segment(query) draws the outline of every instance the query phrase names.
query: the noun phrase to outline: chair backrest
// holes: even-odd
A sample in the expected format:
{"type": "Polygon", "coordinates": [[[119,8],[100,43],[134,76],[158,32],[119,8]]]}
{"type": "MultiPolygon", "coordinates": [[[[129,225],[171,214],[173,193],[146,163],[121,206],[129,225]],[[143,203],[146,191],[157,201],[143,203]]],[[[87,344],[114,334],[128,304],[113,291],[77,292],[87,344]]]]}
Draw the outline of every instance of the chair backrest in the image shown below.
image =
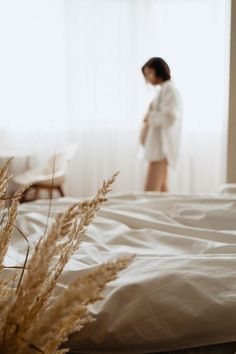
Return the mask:
{"type": "Polygon", "coordinates": [[[65,174],[69,163],[72,159],[74,156],[77,149],[78,148],[76,144],[71,144],[66,147],[55,153],[55,155],[51,156],[48,161],[45,167],[44,172],[50,174],[54,171],[54,173],[56,173],[65,174]]]}

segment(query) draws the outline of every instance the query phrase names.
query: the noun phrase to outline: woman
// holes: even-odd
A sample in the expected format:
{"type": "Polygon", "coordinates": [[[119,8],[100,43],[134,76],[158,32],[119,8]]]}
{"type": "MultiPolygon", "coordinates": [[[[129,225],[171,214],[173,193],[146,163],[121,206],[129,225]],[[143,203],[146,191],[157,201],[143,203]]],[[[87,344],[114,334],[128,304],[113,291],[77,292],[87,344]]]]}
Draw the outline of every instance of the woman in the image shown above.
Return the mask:
{"type": "Polygon", "coordinates": [[[171,79],[171,74],[170,69],[166,62],[161,58],[152,58],[142,66],[142,72],[147,82],[155,86],[159,84],[160,88],[159,92],[151,103],[144,119],[141,137],[141,142],[143,145],[143,157],[149,161],[148,169],[145,187],[145,191],[159,191],[164,192],[168,191],[168,165],[175,168],[179,148],[180,134],[182,115],[182,104],[180,95],[171,79]]]}

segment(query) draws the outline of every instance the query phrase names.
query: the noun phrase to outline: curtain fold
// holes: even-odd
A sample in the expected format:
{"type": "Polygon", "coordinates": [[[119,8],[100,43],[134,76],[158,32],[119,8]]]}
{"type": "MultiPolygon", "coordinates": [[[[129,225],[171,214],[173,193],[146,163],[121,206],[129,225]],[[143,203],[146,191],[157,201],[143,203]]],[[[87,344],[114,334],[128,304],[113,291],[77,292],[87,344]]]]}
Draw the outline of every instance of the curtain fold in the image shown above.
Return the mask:
{"type": "Polygon", "coordinates": [[[69,142],[78,143],[78,151],[68,171],[68,193],[77,196],[93,194],[103,179],[111,176],[113,172],[120,170],[120,175],[114,190],[119,192],[142,190],[147,166],[145,161],[137,160],[136,155],[140,125],[148,104],[157,91],[145,84],[140,70],[145,61],[154,56],[162,56],[169,64],[176,84],[183,98],[184,116],[180,157],[177,169],[170,172],[170,191],[174,193],[211,193],[216,191],[220,183],[224,182],[227,117],[230,7],[230,0],[52,0],[47,1],[11,0],[0,3],[0,45],[1,49],[0,68],[0,116],[0,150],[9,147],[35,149],[43,158],[57,147],[69,142]]]}
{"type": "Polygon", "coordinates": [[[67,84],[66,23],[66,2],[62,0],[20,0],[0,1],[0,47],[1,53],[0,62],[0,156],[2,150],[15,149],[17,154],[21,148],[29,151],[33,149],[38,153],[45,153],[48,146],[53,151],[56,141],[65,140],[65,121],[67,116],[67,96],[68,88],[67,84]]]}
{"type": "Polygon", "coordinates": [[[79,149],[70,179],[70,193],[87,194],[95,191],[100,180],[117,170],[121,172],[118,182],[115,187],[117,191],[130,191],[143,189],[146,167],[146,163],[136,159],[135,154],[137,146],[140,125],[148,105],[156,90],[146,85],[140,70],[145,61],[153,56],[162,56],[169,64],[172,70],[173,78],[183,98],[184,116],[180,157],[176,171],[170,171],[170,191],[174,193],[210,193],[217,192],[218,186],[224,181],[227,110],[228,67],[230,2],[222,0],[134,0],[119,1],[115,0],[90,0],[86,1],[69,0],[67,18],[68,32],[69,98],[69,119],[73,132],[70,137],[79,144],[79,149]]]}

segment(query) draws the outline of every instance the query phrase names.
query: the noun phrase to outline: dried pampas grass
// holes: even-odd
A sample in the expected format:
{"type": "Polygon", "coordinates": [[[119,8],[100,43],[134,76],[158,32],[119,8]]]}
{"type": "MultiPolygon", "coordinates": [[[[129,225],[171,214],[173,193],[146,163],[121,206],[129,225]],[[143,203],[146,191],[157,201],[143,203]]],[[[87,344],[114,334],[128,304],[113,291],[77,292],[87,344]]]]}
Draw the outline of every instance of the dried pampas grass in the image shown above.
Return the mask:
{"type": "MultiPolygon", "coordinates": [[[[101,265],[78,279],[56,297],[54,292],[58,279],[73,253],[78,249],[83,238],[87,227],[93,220],[96,212],[106,200],[107,195],[117,176],[117,172],[109,180],[104,182],[94,198],[73,205],[57,217],[50,230],[45,232],[37,244],[30,259],[28,261],[28,249],[23,269],[17,270],[21,273],[15,279],[17,286],[13,286],[12,279],[0,279],[0,352],[4,354],[29,354],[39,352],[47,354],[68,352],[66,349],[60,350],[60,345],[67,340],[69,334],[80,329],[91,320],[89,313],[88,305],[100,299],[102,291],[107,283],[115,279],[119,271],[127,267],[131,259],[130,257],[121,259],[101,265]]],[[[24,192],[28,187],[21,189],[14,195],[8,208],[5,213],[6,190],[9,177],[8,171],[10,160],[0,170],[0,205],[2,212],[0,235],[0,272],[4,269],[3,261],[8,249],[17,215],[17,207],[24,192]]],[[[22,231],[18,229],[22,236],[27,240],[22,231]]]]}

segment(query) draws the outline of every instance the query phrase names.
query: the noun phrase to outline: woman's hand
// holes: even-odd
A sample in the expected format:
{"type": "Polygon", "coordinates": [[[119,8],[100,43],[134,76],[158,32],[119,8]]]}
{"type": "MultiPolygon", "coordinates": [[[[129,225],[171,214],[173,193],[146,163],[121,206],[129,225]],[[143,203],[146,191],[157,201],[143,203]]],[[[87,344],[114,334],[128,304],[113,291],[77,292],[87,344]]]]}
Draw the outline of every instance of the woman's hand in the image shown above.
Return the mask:
{"type": "Polygon", "coordinates": [[[148,121],[148,113],[147,112],[144,118],[143,121],[145,123],[149,122],[148,121]]]}

